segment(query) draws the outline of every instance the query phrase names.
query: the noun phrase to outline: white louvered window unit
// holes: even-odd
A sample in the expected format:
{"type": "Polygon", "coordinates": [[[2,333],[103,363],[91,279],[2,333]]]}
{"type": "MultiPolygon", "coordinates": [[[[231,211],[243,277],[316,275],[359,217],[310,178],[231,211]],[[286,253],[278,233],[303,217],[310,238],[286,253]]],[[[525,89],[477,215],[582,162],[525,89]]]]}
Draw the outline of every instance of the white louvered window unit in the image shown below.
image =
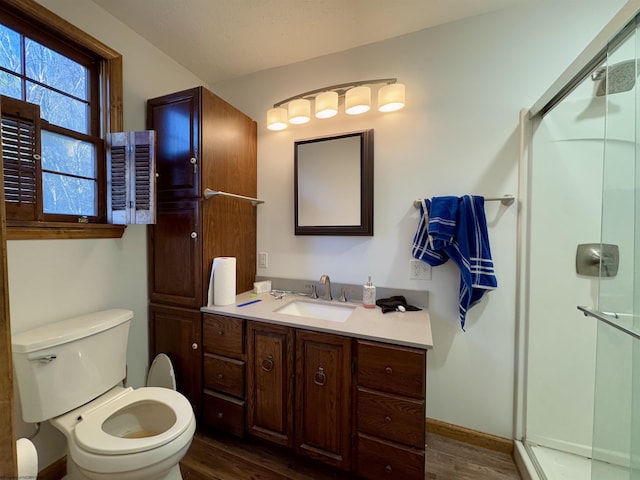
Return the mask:
{"type": "Polygon", "coordinates": [[[107,212],[110,224],[155,224],[155,131],[135,131],[133,132],[117,132],[107,135],[107,149],[108,201],[107,212]]]}

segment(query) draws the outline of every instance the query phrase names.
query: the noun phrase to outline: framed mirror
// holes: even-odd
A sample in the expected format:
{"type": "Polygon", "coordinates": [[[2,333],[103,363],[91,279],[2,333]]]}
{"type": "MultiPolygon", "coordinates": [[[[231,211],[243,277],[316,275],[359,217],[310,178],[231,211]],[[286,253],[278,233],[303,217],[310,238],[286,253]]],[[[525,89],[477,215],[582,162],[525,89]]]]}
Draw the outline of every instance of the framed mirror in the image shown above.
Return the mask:
{"type": "Polygon", "coordinates": [[[373,236],[373,129],[361,131],[296,141],[294,146],[295,235],[373,236]]]}

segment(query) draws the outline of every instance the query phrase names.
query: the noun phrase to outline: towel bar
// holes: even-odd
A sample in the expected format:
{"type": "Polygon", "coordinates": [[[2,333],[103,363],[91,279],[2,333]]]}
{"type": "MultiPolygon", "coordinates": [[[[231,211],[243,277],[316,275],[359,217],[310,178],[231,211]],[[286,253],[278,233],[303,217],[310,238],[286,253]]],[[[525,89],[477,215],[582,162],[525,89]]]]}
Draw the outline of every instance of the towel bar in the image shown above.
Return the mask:
{"type": "MultiPolygon", "coordinates": [[[[508,206],[512,205],[515,201],[515,197],[512,195],[506,195],[502,197],[485,197],[485,201],[500,201],[503,205],[508,206]]],[[[413,203],[414,207],[416,208],[420,208],[421,203],[421,199],[416,199],[413,203]]]]}
{"type": "Polygon", "coordinates": [[[240,195],[225,192],[221,191],[214,191],[208,188],[204,191],[204,199],[209,199],[215,196],[224,196],[252,202],[253,207],[259,204],[264,203],[264,201],[259,199],[240,195]]]}

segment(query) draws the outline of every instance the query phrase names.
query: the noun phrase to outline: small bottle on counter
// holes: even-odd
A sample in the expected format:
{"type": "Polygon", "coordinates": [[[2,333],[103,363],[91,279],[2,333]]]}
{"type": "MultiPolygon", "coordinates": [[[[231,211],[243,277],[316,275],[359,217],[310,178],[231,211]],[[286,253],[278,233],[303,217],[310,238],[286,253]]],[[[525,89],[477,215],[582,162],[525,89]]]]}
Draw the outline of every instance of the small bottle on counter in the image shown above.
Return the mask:
{"type": "Polygon", "coordinates": [[[363,287],[363,306],[366,308],[375,308],[376,304],[376,287],[372,284],[371,277],[372,276],[368,276],[368,281],[363,287]]]}

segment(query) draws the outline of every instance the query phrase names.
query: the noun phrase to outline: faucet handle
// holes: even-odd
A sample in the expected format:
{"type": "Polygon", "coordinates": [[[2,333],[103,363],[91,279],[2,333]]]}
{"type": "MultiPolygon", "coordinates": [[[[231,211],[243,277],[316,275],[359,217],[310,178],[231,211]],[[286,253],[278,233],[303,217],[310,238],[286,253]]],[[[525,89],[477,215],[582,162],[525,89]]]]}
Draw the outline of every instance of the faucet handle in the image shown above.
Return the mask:
{"type": "Polygon", "coordinates": [[[339,301],[343,302],[347,302],[348,300],[346,295],[347,291],[348,290],[344,287],[341,288],[341,293],[339,299],[339,301]]]}
{"type": "Polygon", "coordinates": [[[310,298],[317,299],[318,297],[316,286],[315,284],[311,284],[311,292],[309,296],[310,298]]]}

